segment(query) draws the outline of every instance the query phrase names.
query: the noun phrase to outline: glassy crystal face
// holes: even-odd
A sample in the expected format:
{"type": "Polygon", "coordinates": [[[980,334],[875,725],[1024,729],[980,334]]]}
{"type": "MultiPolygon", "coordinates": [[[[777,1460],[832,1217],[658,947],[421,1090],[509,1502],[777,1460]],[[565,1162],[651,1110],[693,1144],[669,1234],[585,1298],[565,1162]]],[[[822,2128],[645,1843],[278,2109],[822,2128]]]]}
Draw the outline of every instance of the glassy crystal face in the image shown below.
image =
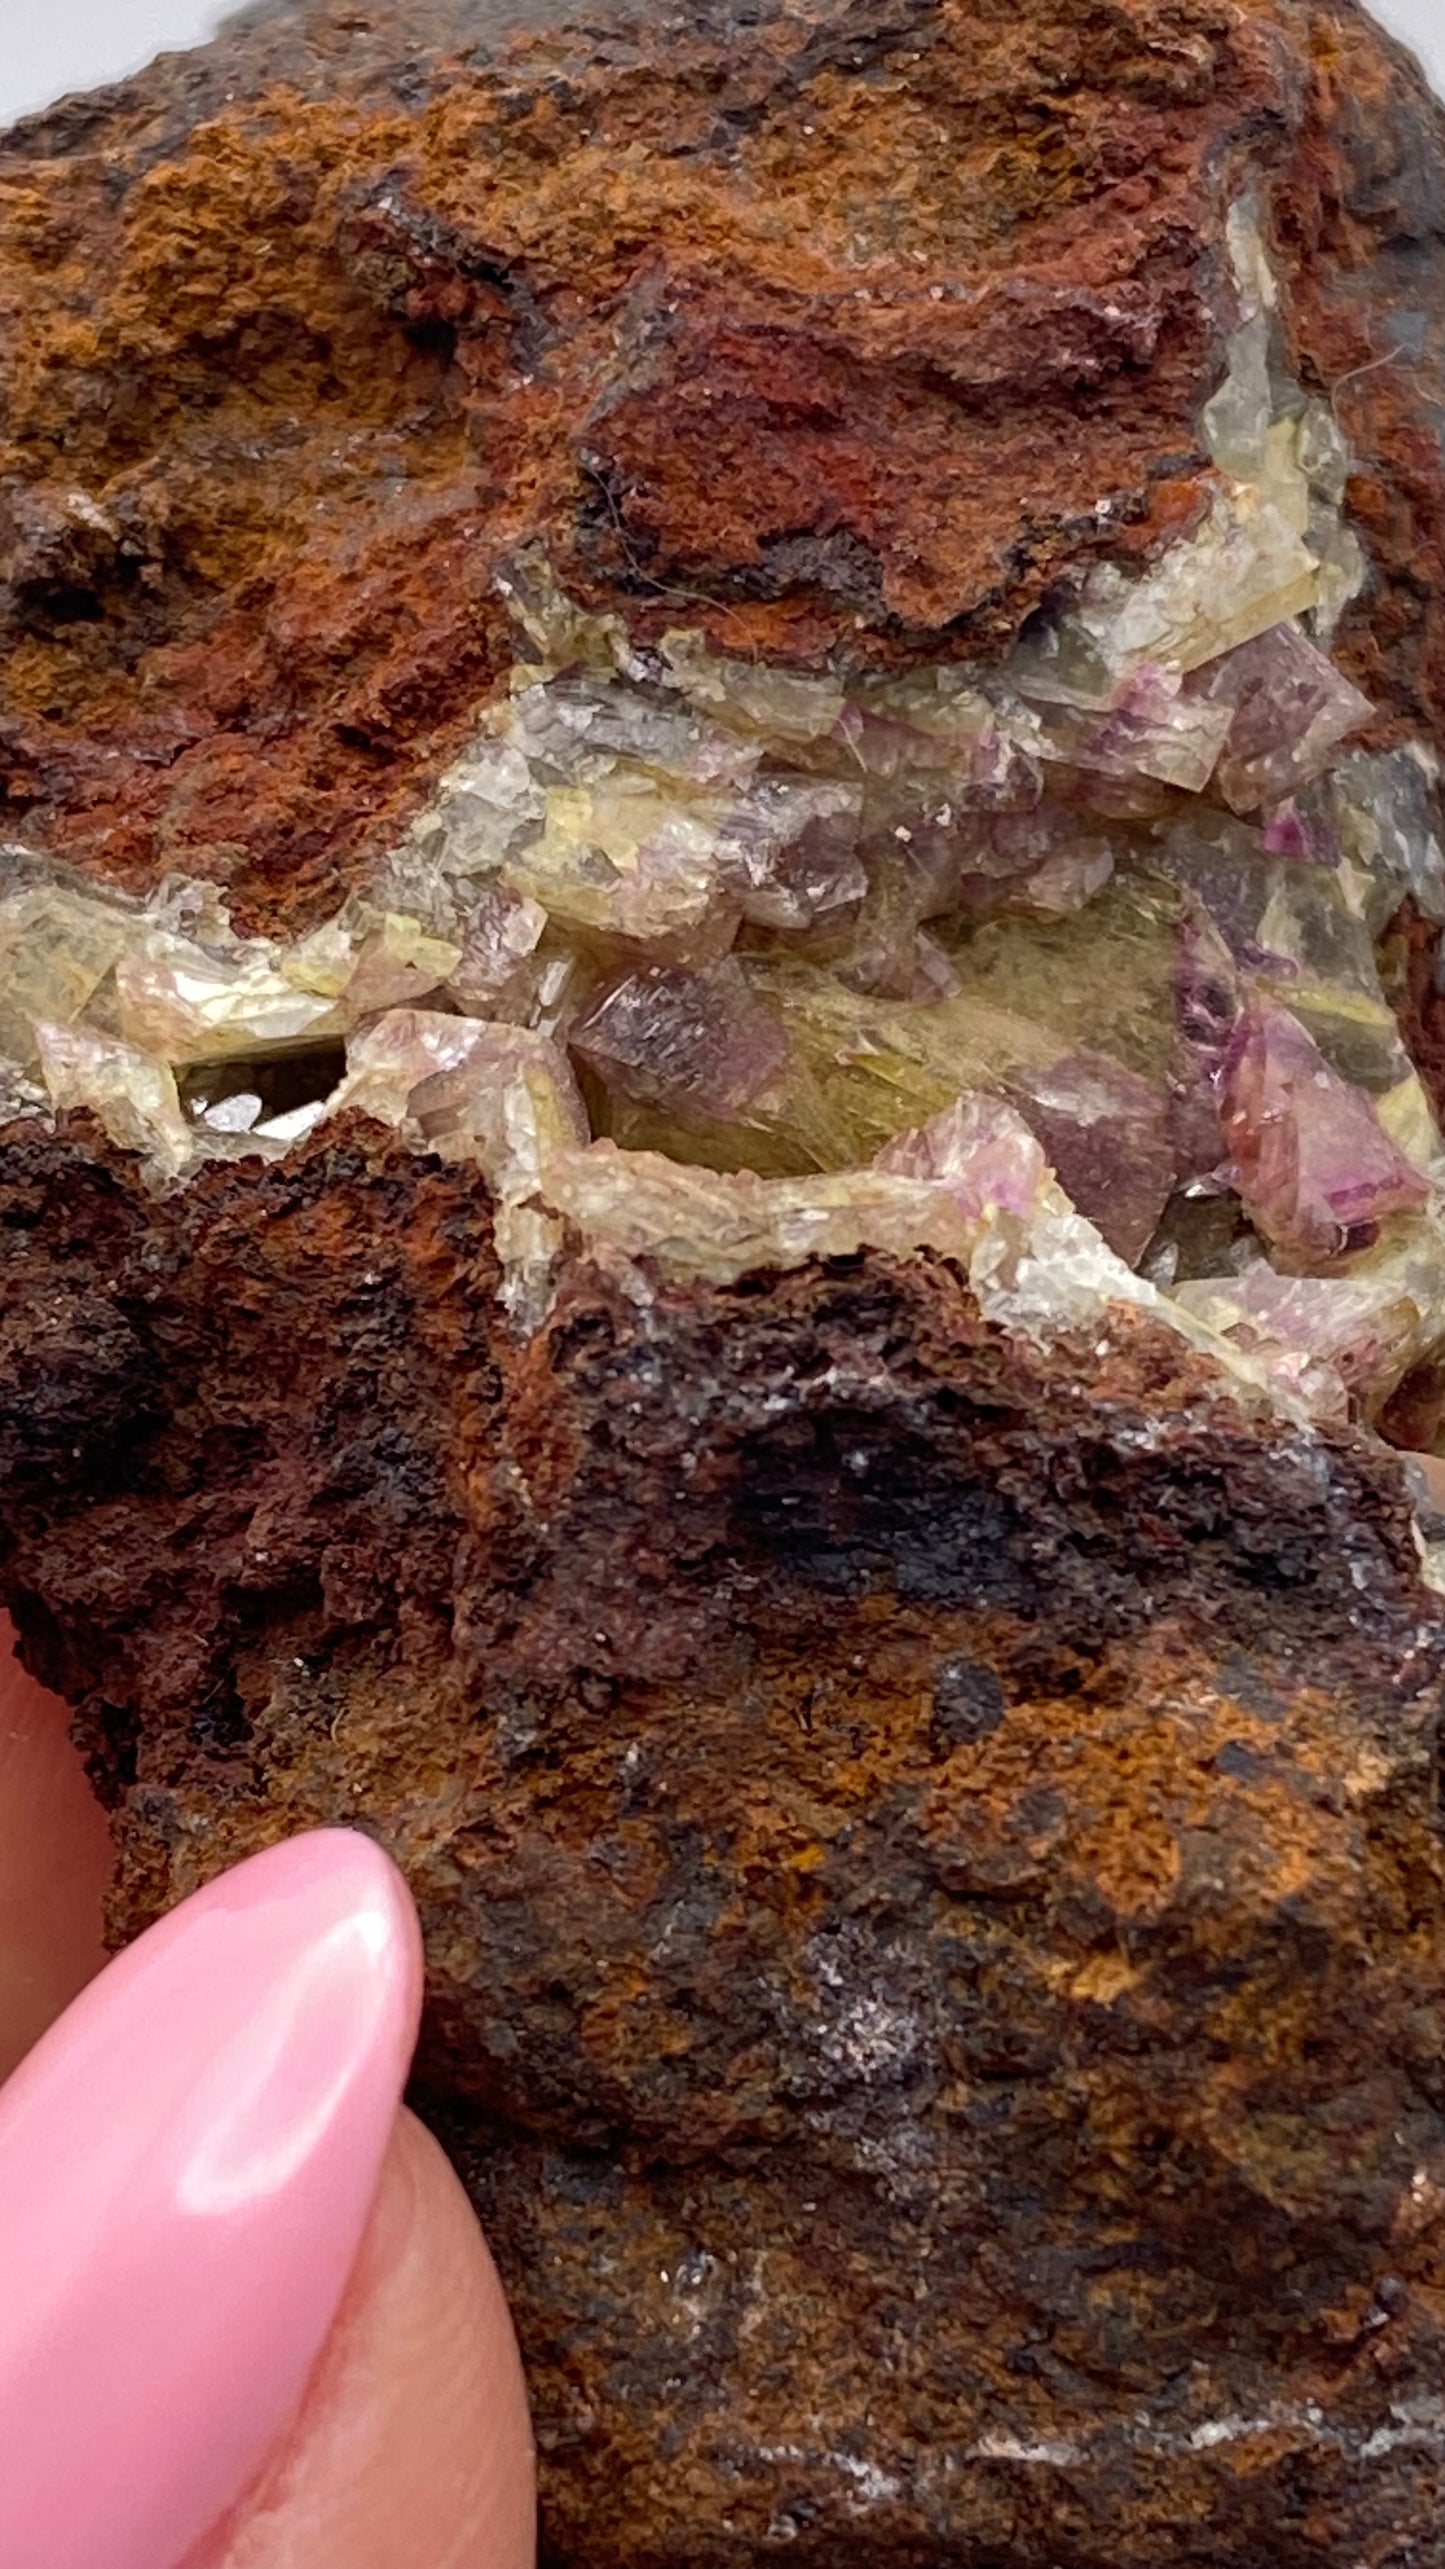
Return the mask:
{"type": "Polygon", "coordinates": [[[1247,205],[1232,220],[1238,324],[1204,428],[1218,472],[1203,520],[1140,575],[1097,567],[1063,611],[1030,627],[1002,666],[928,665],[891,678],[730,660],[681,628],[650,652],[557,592],[539,555],[514,562],[505,582],[526,657],[367,894],[293,946],[235,935],[214,889],[178,883],[142,906],[70,880],[19,850],[0,860],[0,1086],[9,1106],[86,1107],[166,1185],[206,1158],[282,1154],[327,1116],[357,1110],[482,1173],[495,1201],[508,1304],[520,1328],[537,1322],[569,1239],[646,1289],[653,1272],[721,1278],[869,1246],[955,1258],[986,1308],[1015,1328],[1092,1327],[1119,1300],[1148,1309],[1275,1399],[1322,1414],[1375,1416],[1445,1341],[1445,1246],[1437,1125],[1381,976],[1382,941],[1402,906],[1445,924],[1445,873],[1427,753],[1362,749],[1372,708],[1330,658],[1330,636],[1367,566],[1342,512],[1349,463],[1331,414],[1289,386],[1268,262],[1247,205]]]}

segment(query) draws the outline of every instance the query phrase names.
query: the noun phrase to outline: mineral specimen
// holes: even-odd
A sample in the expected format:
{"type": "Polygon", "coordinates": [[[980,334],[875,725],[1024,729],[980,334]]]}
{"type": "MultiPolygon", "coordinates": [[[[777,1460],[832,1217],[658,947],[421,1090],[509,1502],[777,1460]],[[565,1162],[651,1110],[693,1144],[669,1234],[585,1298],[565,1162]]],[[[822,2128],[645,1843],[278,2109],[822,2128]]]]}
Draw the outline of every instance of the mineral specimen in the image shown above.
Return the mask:
{"type": "Polygon", "coordinates": [[[489,2220],[532,2366],[553,2569],[1112,2569],[1341,2569],[1442,2556],[1445,1877],[1434,1794],[1445,1562],[1445,865],[1436,784],[1445,723],[1445,128],[1412,67],[1346,0],[809,1],[573,15],[564,0],[254,9],[215,49],[18,128],[0,147],[0,748],[10,816],[0,862],[0,1579],[37,1668],[68,1691],[118,1826],[117,1933],[281,1829],[342,1816],[384,1836],[418,1888],[432,1973],[419,2087],[489,2220]]]}

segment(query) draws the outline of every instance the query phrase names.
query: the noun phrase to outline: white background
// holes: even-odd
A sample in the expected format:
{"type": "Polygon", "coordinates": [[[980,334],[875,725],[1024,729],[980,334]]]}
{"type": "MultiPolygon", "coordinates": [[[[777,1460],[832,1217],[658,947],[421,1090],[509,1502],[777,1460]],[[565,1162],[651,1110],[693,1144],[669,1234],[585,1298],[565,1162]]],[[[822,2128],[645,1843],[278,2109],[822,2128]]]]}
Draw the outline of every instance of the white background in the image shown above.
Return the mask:
{"type": "MultiPolygon", "coordinates": [[[[201,41],[223,12],[222,0],[0,0],[0,124],[71,89],[89,87],[138,67],[158,51],[201,41]]],[[[1375,14],[1415,46],[1445,95],[1445,0],[1377,0],[1375,14]]]]}

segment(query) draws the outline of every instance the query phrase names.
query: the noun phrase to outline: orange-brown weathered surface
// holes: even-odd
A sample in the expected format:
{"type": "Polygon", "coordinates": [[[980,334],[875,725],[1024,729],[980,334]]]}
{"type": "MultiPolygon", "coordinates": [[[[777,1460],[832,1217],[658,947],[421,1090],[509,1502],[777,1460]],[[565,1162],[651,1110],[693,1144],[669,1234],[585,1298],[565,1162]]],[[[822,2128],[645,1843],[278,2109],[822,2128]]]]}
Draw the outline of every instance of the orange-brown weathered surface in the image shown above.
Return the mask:
{"type": "MultiPolygon", "coordinates": [[[[1385,1447],[1267,1416],[1138,1316],[1045,1349],[988,1327],[951,1267],[871,1258],[641,1300],[576,1256],[549,1324],[525,1347],[503,1328],[485,1188],[354,1123],[159,1196],[81,1120],[0,1135],[0,1585],[37,1671],[71,1695],[120,1830],[119,1933],[286,1828],[348,1819],[393,1846],[421,1902],[431,1974],[419,2093],[464,2166],[514,2296],[537,2406],[551,2569],[1438,2569],[1445,2558],[1445,1861],[1437,1799],[1441,1624],[1385,1447]]],[[[1337,400],[1374,575],[1342,642],[1388,733],[1445,741],[1445,139],[1419,77],[1343,0],[807,0],[800,6],[337,5],[278,15],[0,142],[0,741],[13,835],[126,884],[212,876],[252,925],[324,916],[418,803],[515,652],[496,575],[533,536],[592,604],[804,665],[996,654],[1100,555],[1137,560],[1194,520],[1208,485],[1198,423],[1233,315],[1224,212],[1253,185],[1283,280],[1298,375],[1337,400]]],[[[1441,1049],[1429,937],[1403,924],[1401,998],[1441,1049]]]]}
{"type": "Polygon", "coordinates": [[[1352,500],[1382,576],[1346,652],[1388,714],[1419,728],[1445,708],[1445,627],[1426,570],[1439,562],[1439,379],[1445,216],[1441,120],[1414,74],[1344,0],[1108,0],[869,0],[628,14],[615,0],[574,28],[556,6],[354,7],[347,2],[263,18],[216,48],[26,123],[0,146],[0,763],[15,829],[130,884],[188,868],[227,883],[252,922],[324,912],[444,761],[512,652],[494,574],[518,541],[543,533],[563,576],[643,629],[696,621],[727,646],[814,662],[998,651],[1100,551],[1128,560],[1192,521],[1205,487],[1198,423],[1232,312],[1223,211],[1250,184],[1271,212],[1306,384],[1337,394],[1360,463],[1352,500]]]}

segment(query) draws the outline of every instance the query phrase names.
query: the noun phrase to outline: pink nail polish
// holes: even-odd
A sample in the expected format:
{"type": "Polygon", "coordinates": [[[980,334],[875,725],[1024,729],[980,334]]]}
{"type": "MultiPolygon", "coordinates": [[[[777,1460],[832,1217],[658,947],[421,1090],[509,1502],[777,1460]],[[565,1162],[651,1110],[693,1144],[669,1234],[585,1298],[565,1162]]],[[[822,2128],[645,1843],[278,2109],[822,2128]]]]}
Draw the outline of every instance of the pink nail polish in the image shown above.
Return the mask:
{"type": "Polygon", "coordinates": [[[414,2042],[422,1965],[415,1913],[399,1872],[365,1836],[337,1829],[300,1836],[252,1859],[190,1899],[113,1962],[42,2041],[0,2096],[0,2569],[175,2569],[201,2534],[236,2501],[288,2424],[335,2313],[362,2234],[414,2042]]]}

